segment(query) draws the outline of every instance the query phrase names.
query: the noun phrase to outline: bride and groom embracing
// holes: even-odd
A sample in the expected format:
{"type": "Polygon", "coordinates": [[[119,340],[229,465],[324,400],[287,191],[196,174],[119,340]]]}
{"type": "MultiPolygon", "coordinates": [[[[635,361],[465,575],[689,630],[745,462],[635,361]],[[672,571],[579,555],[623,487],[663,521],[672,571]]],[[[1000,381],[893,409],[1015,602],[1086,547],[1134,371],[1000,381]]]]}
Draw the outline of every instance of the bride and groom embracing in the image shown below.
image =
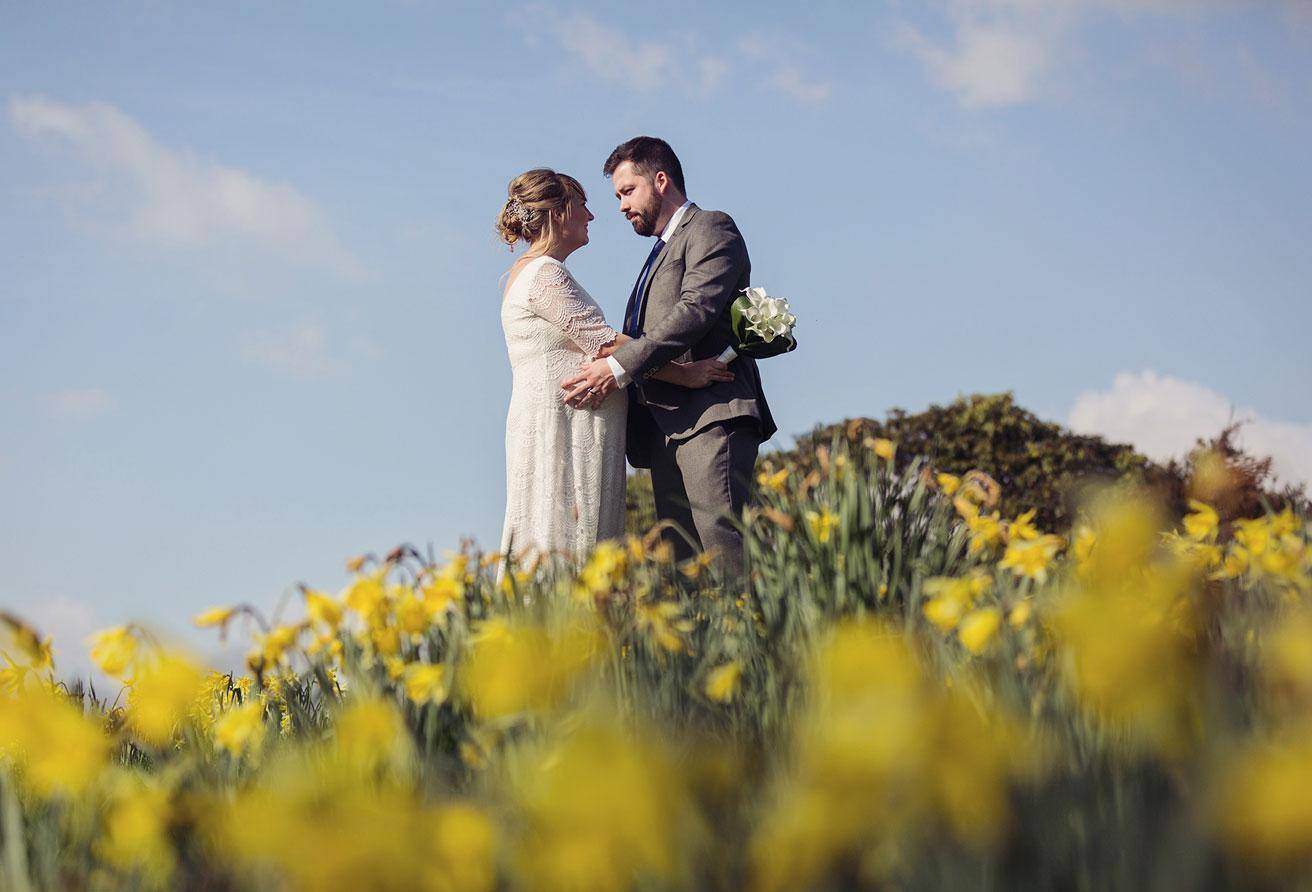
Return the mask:
{"type": "Polygon", "coordinates": [[[740,356],[729,366],[715,358],[736,341],[729,307],[749,285],[750,263],[743,238],[729,214],[701,209],[687,199],[681,162],[662,139],[640,136],[618,146],[603,164],[622,213],[640,237],[657,237],[628,299],[622,330],[608,324],[599,306],[564,265],[565,258],[588,243],[588,224],[593,218],[583,186],[573,177],[547,169],[534,169],[512,179],[496,228],[507,243],[527,242],[529,251],[509,269],[500,313],[514,380],[506,427],[507,502],[501,553],[561,553],[581,557],[598,541],[621,536],[624,530],[626,457],[635,468],[650,468],[656,510],[677,558],[691,557],[697,549],[713,550],[728,574],[742,573],[742,535],[735,523],[749,497],[758,449],[776,431],[754,359],[740,356]]]}

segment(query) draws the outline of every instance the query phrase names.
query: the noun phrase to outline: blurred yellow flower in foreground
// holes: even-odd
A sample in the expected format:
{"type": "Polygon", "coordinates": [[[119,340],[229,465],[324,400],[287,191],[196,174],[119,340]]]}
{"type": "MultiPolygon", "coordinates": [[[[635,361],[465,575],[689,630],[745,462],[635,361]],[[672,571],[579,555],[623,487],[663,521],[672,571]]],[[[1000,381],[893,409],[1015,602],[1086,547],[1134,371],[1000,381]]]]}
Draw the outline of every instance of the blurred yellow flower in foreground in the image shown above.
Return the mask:
{"type": "Polygon", "coordinates": [[[564,699],[576,679],[587,667],[601,646],[597,632],[579,622],[550,632],[540,626],[514,623],[500,617],[483,622],[471,642],[471,652],[459,675],[462,690],[481,719],[493,719],[552,710],[564,699]]]}
{"type": "Polygon", "coordinates": [[[1001,625],[1001,611],[995,607],[987,607],[974,611],[962,619],[957,635],[963,646],[972,654],[978,655],[984,652],[995,638],[1001,625]]]}
{"type": "Polygon", "coordinates": [[[141,660],[129,686],[127,715],[129,728],[144,741],[157,746],[164,746],[171,741],[179,723],[187,717],[190,708],[205,684],[205,677],[200,668],[187,657],[177,652],[164,651],[141,660]]]}
{"type": "Polygon", "coordinates": [[[217,746],[235,757],[239,757],[249,749],[257,749],[262,741],[264,726],[264,704],[258,700],[251,700],[226,712],[214,724],[214,738],[217,746]]]}
{"type": "Polygon", "coordinates": [[[129,627],[117,627],[94,633],[91,639],[91,658],[106,675],[121,680],[128,674],[137,655],[139,645],[133,630],[129,627]]]}
{"type": "Polygon", "coordinates": [[[141,871],[145,880],[153,886],[164,886],[173,874],[176,860],[168,827],[171,815],[170,790],[157,779],[127,774],[119,776],[113,788],[105,814],[103,835],[97,840],[96,852],[109,863],[125,871],[141,871]]]}
{"type": "Polygon", "coordinates": [[[495,835],[489,818],[475,807],[461,803],[426,805],[418,801],[413,791],[390,780],[341,770],[342,764],[316,757],[311,753],[290,750],[259,775],[258,781],[230,798],[221,797],[201,811],[213,857],[251,874],[257,885],[311,892],[364,889],[415,890],[419,892],[491,892],[495,887],[495,835]]]}
{"type": "Polygon", "coordinates": [[[623,723],[608,717],[594,717],[518,766],[512,791],[531,828],[515,855],[515,863],[527,887],[554,890],[624,890],[654,882],[662,888],[680,874],[681,841],[702,832],[680,777],[653,733],[626,734],[623,723]]]}
{"type": "Polygon", "coordinates": [[[996,844],[1007,824],[1009,780],[1035,764],[1028,747],[1011,724],[1001,717],[989,721],[976,705],[930,681],[898,631],[871,623],[847,622],[835,630],[821,648],[809,673],[815,694],[812,707],[801,717],[793,770],[777,782],[772,804],[752,839],[753,888],[765,891],[830,887],[826,879],[838,865],[862,863],[932,821],[940,819],[955,837],[975,847],[996,844]]]}
{"type": "Polygon", "coordinates": [[[1215,818],[1229,847],[1242,856],[1274,866],[1304,863],[1312,853],[1312,795],[1312,729],[1303,727],[1276,741],[1251,743],[1232,758],[1220,781],[1220,789],[1215,809],[1215,818]]]}
{"type": "Polygon", "coordinates": [[[61,694],[42,686],[32,686],[19,692],[17,697],[0,699],[0,754],[23,768],[22,777],[27,786],[39,796],[76,795],[84,791],[97,777],[108,761],[109,743],[99,723],[84,714],[78,706],[61,694]]]}
{"type": "Polygon", "coordinates": [[[1312,703],[1312,609],[1305,608],[1282,616],[1276,626],[1265,639],[1261,654],[1261,667],[1263,679],[1272,692],[1304,708],[1312,703]]]}
{"type": "Polygon", "coordinates": [[[935,479],[943,494],[949,498],[955,495],[961,484],[961,479],[956,475],[944,472],[937,473],[935,479]]]}
{"type": "Polygon", "coordinates": [[[382,700],[363,696],[351,702],[337,715],[335,745],[337,754],[344,764],[369,773],[381,767],[403,769],[408,767],[411,755],[410,741],[400,714],[394,706],[382,700]]]}
{"type": "Polygon", "coordinates": [[[417,704],[430,703],[441,703],[446,700],[447,694],[445,665],[437,664],[412,663],[404,668],[403,683],[408,699],[417,704]]]}
{"type": "Polygon", "coordinates": [[[425,887],[436,892],[491,892],[495,886],[495,828],[487,814],[472,804],[450,803],[438,807],[425,823],[431,826],[433,858],[426,872],[428,881],[425,887]]]}
{"type": "Polygon", "coordinates": [[[1134,746],[1145,746],[1169,756],[1179,754],[1189,739],[1196,703],[1197,678],[1188,604],[1182,597],[1179,580],[1160,573],[1073,589],[1050,618],[1052,629],[1066,662],[1066,678],[1083,707],[1134,746]]]}
{"type": "Polygon", "coordinates": [[[709,673],[704,688],[706,696],[713,701],[720,703],[727,703],[734,699],[737,693],[741,679],[743,667],[740,661],[733,660],[716,668],[709,673]]]}

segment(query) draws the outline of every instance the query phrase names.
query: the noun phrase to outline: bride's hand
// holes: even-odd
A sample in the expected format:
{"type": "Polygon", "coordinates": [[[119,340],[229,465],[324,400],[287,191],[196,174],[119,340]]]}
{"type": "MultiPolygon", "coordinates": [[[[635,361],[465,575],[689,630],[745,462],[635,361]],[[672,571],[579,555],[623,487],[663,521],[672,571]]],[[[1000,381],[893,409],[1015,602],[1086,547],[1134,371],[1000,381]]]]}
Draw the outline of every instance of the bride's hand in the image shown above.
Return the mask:
{"type": "Polygon", "coordinates": [[[707,387],[719,382],[728,382],[734,380],[734,374],[728,370],[727,364],[712,358],[685,363],[678,363],[680,382],[684,387],[697,389],[707,387]]]}

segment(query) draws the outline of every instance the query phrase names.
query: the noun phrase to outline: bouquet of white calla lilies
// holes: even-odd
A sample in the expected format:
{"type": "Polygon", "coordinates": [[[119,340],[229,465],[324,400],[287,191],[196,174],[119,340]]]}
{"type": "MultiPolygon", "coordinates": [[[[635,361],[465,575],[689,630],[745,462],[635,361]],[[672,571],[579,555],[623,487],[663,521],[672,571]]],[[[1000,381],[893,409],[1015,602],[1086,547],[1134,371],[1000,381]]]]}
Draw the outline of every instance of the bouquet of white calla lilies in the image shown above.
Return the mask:
{"type": "Polygon", "coordinates": [[[768,358],[792,351],[797,346],[793,331],[797,321],[786,298],[770,296],[763,287],[747,287],[731,306],[731,323],[738,343],[725,349],[718,357],[719,361],[727,363],[741,355],[758,359],[768,358]]]}

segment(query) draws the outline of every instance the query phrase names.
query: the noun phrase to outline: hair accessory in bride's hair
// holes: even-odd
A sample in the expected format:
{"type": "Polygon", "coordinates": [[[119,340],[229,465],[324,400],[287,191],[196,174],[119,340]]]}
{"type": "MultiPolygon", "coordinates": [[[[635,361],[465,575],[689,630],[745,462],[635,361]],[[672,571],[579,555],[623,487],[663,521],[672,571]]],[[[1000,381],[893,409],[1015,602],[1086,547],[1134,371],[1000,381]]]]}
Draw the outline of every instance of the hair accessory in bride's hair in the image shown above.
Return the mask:
{"type": "Polygon", "coordinates": [[[528,224],[531,219],[532,211],[517,198],[512,197],[508,203],[508,210],[518,219],[521,224],[528,224]]]}

